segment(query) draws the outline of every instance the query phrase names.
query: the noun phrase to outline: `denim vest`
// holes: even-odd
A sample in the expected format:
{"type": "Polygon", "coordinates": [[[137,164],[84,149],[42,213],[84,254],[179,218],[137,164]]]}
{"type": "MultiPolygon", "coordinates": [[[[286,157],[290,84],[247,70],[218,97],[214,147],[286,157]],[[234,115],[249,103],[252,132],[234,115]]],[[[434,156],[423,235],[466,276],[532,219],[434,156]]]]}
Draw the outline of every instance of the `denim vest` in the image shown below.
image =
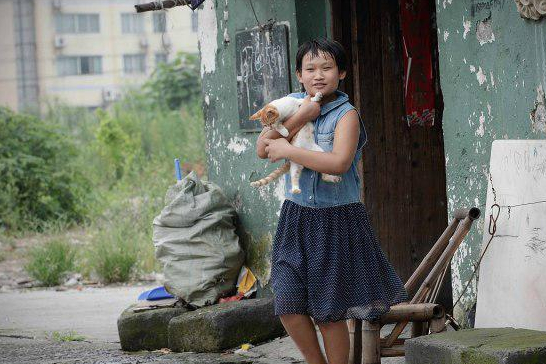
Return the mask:
{"type": "MultiPolygon", "coordinates": [[[[304,206],[311,207],[326,207],[360,202],[360,181],[357,169],[357,163],[361,157],[360,151],[367,141],[367,137],[363,121],[359,114],[360,132],[357,149],[355,156],[348,171],[341,175],[342,180],[337,183],[323,181],[320,173],[304,167],[300,177],[300,194],[291,194],[291,182],[289,172],[285,176],[285,198],[304,206]]],[[[314,132],[315,142],[326,152],[331,152],[333,148],[334,134],[337,123],[347,112],[355,108],[349,102],[348,95],[336,89],[337,98],[329,103],[322,105],[320,115],[314,122],[314,132]]],[[[307,96],[307,92],[291,93],[290,97],[301,98],[307,96]]]]}

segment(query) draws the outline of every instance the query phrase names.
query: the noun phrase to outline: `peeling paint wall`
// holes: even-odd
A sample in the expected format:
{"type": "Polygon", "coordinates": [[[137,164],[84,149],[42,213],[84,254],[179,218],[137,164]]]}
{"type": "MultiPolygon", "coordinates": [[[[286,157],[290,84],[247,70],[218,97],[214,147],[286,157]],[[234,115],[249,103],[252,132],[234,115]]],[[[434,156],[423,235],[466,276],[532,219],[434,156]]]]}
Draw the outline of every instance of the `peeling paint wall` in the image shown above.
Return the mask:
{"type": "MultiPolygon", "coordinates": [[[[439,38],[440,76],[445,106],[443,122],[446,162],[447,189],[449,215],[457,208],[479,206],[483,215],[459,249],[452,262],[454,300],[458,298],[460,293],[470,276],[480,253],[485,218],[489,219],[485,205],[491,144],[495,139],[544,139],[546,135],[546,110],[543,90],[546,85],[546,20],[536,21],[521,18],[512,0],[462,0],[458,1],[436,0],[437,24],[439,38]]],[[[462,319],[474,303],[476,295],[476,286],[473,282],[455,312],[457,318],[462,319]]]]}
{"type": "Polygon", "coordinates": [[[326,2],[286,0],[280,1],[252,1],[254,13],[248,0],[210,0],[203,3],[204,8],[199,10],[199,43],[201,58],[201,73],[203,80],[203,106],[205,115],[206,148],[209,179],[220,186],[232,202],[238,214],[239,219],[237,232],[241,239],[241,244],[246,253],[246,263],[260,281],[258,296],[270,294],[265,288],[269,282],[271,246],[284,196],[283,178],[267,186],[257,189],[250,187],[250,181],[265,176],[281,164],[272,165],[266,160],[261,160],[256,156],[255,147],[258,133],[242,131],[239,127],[236,74],[235,41],[237,31],[255,28],[258,22],[263,25],[271,19],[289,26],[289,58],[291,69],[292,90],[300,90],[295,75],[295,58],[298,42],[305,38],[314,30],[314,36],[325,35],[327,18],[325,12],[326,2]],[[305,29],[298,37],[298,28],[305,29]]]}

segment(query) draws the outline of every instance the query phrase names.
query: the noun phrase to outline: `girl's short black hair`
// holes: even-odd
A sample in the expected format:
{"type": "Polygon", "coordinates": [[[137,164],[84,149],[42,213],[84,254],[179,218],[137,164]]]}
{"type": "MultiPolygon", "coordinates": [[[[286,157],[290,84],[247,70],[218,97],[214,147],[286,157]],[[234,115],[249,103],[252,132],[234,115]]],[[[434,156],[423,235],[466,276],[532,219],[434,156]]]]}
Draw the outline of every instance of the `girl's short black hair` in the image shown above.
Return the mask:
{"type": "Polygon", "coordinates": [[[299,46],[296,56],[296,71],[301,73],[302,69],[302,61],[305,55],[309,53],[314,57],[318,56],[320,51],[332,56],[335,61],[339,71],[346,71],[347,63],[345,50],[339,42],[325,38],[319,38],[307,41],[299,46]]]}

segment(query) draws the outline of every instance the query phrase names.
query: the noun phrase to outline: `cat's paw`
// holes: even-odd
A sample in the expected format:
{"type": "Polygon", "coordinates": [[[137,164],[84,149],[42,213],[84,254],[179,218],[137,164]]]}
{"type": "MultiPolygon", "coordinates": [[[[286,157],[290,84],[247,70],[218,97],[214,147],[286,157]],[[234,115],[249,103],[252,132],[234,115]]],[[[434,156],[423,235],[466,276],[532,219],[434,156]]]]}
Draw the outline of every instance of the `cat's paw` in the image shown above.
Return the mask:
{"type": "Polygon", "coordinates": [[[322,100],[323,96],[322,91],[321,93],[320,91],[316,93],[314,97],[311,98],[311,101],[318,102],[322,100]]]}
{"type": "Polygon", "coordinates": [[[325,182],[337,183],[341,181],[341,176],[326,174],[322,174],[322,180],[327,181],[325,182]]]}
{"type": "Polygon", "coordinates": [[[289,133],[289,132],[285,127],[281,125],[281,126],[278,127],[277,130],[283,137],[288,137],[289,133]]]}
{"type": "Polygon", "coordinates": [[[301,189],[298,187],[294,187],[296,188],[292,188],[291,193],[294,194],[299,194],[301,193],[301,189]]]}

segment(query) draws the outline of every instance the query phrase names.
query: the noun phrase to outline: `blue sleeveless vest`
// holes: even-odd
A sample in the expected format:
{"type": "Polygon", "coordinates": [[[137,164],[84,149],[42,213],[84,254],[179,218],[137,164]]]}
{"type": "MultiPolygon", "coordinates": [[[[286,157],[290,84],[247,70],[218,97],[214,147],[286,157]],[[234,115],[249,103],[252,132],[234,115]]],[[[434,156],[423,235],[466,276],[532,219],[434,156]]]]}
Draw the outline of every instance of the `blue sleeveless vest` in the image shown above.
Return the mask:
{"type": "MultiPolygon", "coordinates": [[[[322,180],[320,173],[304,167],[300,179],[301,194],[291,194],[290,173],[285,174],[285,198],[304,206],[311,207],[326,207],[360,202],[360,181],[357,169],[357,163],[361,157],[360,151],[367,141],[367,137],[363,121],[359,114],[360,132],[357,149],[352,163],[348,171],[341,175],[342,179],[339,183],[333,183],[322,180]]],[[[314,121],[315,127],[314,131],[315,141],[326,152],[331,152],[333,148],[334,134],[337,123],[347,112],[356,108],[349,103],[348,95],[338,90],[336,91],[337,99],[321,106],[321,112],[318,118],[314,121]]],[[[289,96],[297,98],[303,98],[307,96],[307,92],[291,93],[289,96]]]]}

